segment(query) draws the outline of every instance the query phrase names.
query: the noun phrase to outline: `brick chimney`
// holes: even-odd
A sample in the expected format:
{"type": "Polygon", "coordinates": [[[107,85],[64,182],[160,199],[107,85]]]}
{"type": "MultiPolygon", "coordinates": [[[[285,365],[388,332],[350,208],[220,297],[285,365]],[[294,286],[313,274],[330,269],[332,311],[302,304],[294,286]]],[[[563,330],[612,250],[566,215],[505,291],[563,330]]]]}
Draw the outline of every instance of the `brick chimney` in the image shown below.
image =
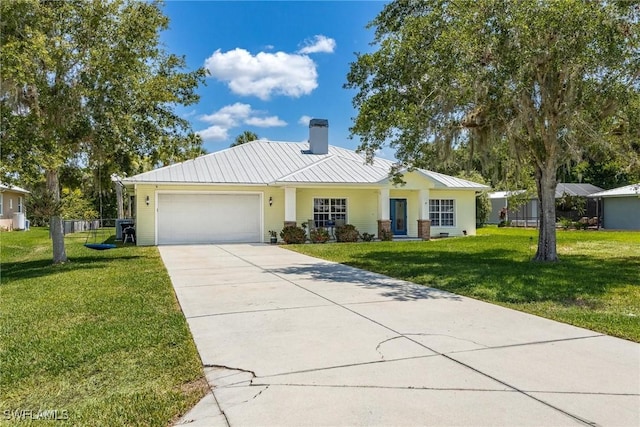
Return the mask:
{"type": "Polygon", "coordinates": [[[309,149],[312,154],[328,154],[328,120],[324,119],[311,119],[309,123],[309,149]]]}

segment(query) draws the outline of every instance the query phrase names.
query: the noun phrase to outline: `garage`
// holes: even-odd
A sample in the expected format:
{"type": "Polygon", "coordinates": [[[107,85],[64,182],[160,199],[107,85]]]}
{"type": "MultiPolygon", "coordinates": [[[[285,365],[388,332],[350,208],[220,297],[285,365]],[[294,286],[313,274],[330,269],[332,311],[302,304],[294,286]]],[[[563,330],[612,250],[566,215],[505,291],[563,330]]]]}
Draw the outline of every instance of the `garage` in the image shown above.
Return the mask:
{"type": "Polygon", "coordinates": [[[254,193],[158,193],[157,198],[157,244],[227,243],[236,242],[250,243],[262,241],[262,232],[261,195],[254,193]]]}

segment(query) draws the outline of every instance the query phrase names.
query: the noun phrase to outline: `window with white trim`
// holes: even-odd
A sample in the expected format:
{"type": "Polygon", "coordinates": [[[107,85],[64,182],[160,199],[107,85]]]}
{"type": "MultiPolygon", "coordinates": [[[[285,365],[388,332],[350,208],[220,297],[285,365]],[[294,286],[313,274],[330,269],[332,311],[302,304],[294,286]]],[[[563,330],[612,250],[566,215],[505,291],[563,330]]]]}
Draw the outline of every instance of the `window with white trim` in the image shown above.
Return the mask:
{"type": "Polygon", "coordinates": [[[438,227],[451,227],[455,226],[455,205],[453,199],[431,199],[429,202],[429,215],[431,222],[431,226],[438,227]]]}
{"type": "Polygon", "coordinates": [[[17,212],[20,213],[24,212],[23,211],[23,198],[24,197],[20,196],[18,202],[18,208],[17,212]]]}
{"type": "Polygon", "coordinates": [[[347,215],[347,200],[344,198],[314,198],[314,208],[313,217],[316,227],[326,227],[329,221],[342,220],[346,221],[347,215]]]}
{"type": "Polygon", "coordinates": [[[4,194],[0,193],[0,215],[3,215],[3,195],[4,194]]]}

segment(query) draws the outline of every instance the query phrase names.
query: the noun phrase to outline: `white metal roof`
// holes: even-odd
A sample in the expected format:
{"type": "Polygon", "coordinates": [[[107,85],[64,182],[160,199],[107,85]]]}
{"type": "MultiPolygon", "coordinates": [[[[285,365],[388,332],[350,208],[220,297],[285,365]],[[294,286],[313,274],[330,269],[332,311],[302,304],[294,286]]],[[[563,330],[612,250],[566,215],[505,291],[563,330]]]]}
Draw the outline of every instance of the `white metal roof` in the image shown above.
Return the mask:
{"type": "Polygon", "coordinates": [[[417,169],[420,173],[427,177],[436,182],[436,188],[460,188],[480,190],[485,190],[489,188],[488,186],[460,178],[455,177],[431,171],[422,169],[417,169]]]}
{"type": "Polygon", "coordinates": [[[490,199],[501,199],[511,197],[509,196],[520,194],[525,192],[527,190],[514,190],[510,191],[500,191],[492,192],[488,193],[489,200],[490,199]]]}
{"type": "Polygon", "coordinates": [[[387,176],[390,168],[376,161],[373,165],[366,164],[363,158],[357,159],[349,158],[338,155],[327,157],[314,164],[277,179],[278,183],[333,183],[356,184],[371,184],[376,183],[387,176]]]}
{"type": "Polygon", "coordinates": [[[619,197],[636,196],[640,197],[640,183],[630,185],[609,190],[591,194],[589,197],[619,197]]]}
{"type": "Polygon", "coordinates": [[[591,194],[599,192],[603,190],[602,188],[595,186],[591,184],[579,183],[558,183],[556,189],[556,198],[561,198],[565,194],[572,196],[587,196],[591,194]]]}
{"type": "Polygon", "coordinates": [[[26,194],[30,194],[30,192],[20,187],[9,185],[1,184],[0,182],[0,191],[12,191],[14,192],[26,194]]]}
{"type": "MultiPolygon", "coordinates": [[[[555,197],[557,199],[562,198],[564,194],[571,196],[588,196],[597,192],[602,191],[602,188],[590,184],[576,183],[558,183],[556,188],[555,197]]],[[[489,193],[488,195],[490,199],[495,199],[506,198],[512,195],[524,193],[527,190],[516,190],[512,191],[498,191],[489,193]]],[[[537,198],[536,194],[531,196],[532,199],[537,198]]]]}
{"type": "MultiPolygon", "coordinates": [[[[186,183],[251,184],[377,184],[386,180],[393,162],[385,159],[375,158],[372,164],[367,164],[363,156],[351,150],[330,145],[327,154],[313,154],[309,152],[307,143],[294,143],[257,140],[197,158],[130,177],[122,180],[124,184],[147,183],[186,183]]],[[[418,169],[418,171],[435,182],[437,188],[452,188],[481,190],[489,187],[477,183],[426,170],[418,169]]]]}

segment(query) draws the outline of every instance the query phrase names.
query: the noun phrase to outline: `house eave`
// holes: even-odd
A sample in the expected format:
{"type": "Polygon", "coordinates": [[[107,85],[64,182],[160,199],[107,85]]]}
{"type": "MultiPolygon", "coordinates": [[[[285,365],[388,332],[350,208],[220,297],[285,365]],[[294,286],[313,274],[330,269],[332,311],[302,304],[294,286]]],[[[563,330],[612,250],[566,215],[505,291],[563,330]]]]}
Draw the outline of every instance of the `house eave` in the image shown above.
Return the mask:
{"type": "Polygon", "coordinates": [[[236,183],[214,182],[192,182],[170,181],[132,181],[122,180],[122,184],[127,188],[132,188],[135,186],[143,185],[168,186],[198,186],[196,187],[205,186],[226,186],[249,187],[258,187],[267,186],[270,184],[264,183],[236,183]]]}
{"type": "Polygon", "coordinates": [[[326,187],[330,187],[334,188],[345,187],[369,188],[376,189],[385,187],[375,183],[352,183],[330,182],[304,182],[282,181],[275,181],[267,185],[285,187],[307,187],[311,188],[326,187]]]}
{"type": "Polygon", "coordinates": [[[32,194],[28,191],[23,189],[13,188],[9,188],[1,187],[0,189],[0,193],[9,192],[27,195],[28,194],[32,194]]]}
{"type": "Polygon", "coordinates": [[[590,198],[597,199],[620,198],[640,198],[640,194],[617,194],[615,195],[611,195],[591,196],[592,195],[586,197],[590,198]]]}

